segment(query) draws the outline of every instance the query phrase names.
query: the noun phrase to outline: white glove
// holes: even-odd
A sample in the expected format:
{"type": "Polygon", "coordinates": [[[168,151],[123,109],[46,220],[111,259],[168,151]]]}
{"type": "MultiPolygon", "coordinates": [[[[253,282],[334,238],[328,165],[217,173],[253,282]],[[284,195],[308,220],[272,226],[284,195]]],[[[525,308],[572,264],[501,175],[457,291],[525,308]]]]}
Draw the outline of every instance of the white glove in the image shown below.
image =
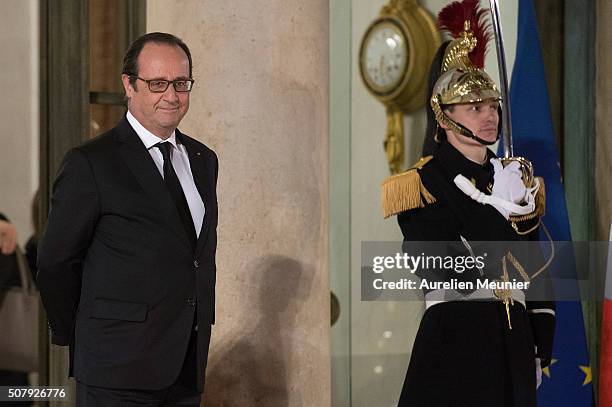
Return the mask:
{"type": "Polygon", "coordinates": [[[541,359],[539,358],[535,358],[536,370],[536,390],[541,385],[542,381],[542,376],[541,359]]]}
{"type": "Polygon", "coordinates": [[[507,201],[517,204],[521,203],[526,200],[527,190],[522,179],[522,174],[520,168],[520,163],[517,161],[511,161],[505,168],[500,160],[496,158],[490,159],[494,169],[494,182],[491,195],[495,196],[507,201]]]}
{"type": "Polygon", "coordinates": [[[464,193],[479,203],[492,205],[495,209],[507,219],[509,219],[510,214],[517,215],[525,215],[531,213],[535,208],[535,194],[540,185],[538,181],[533,188],[527,189],[522,180],[522,176],[519,162],[512,162],[504,168],[503,165],[499,159],[490,159],[495,171],[492,195],[487,195],[480,191],[466,178],[460,174],[455,177],[454,182],[464,193]],[[523,202],[527,205],[518,205],[523,202]]]}
{"type": "Polygon", "coordinates": [[[477,202],[484,204],[490,204],[497,210],[508,220],[510,213],[518,215],[524,215],[533,212],[535,205],[534,201],[525,205],[519,205],[496,196],[483,194],[483,192],[479,190],[466,178],[460,174],[455,177],[454,182],[460,190],[477,202]]]}

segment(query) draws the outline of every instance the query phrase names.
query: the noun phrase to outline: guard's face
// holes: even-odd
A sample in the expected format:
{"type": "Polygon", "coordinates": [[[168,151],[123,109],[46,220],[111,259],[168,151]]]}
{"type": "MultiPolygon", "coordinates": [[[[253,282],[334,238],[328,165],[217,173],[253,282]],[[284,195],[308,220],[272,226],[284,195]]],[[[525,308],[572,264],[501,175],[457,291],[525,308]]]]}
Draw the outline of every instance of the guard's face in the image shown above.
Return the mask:
{"type": "MultiPolygon", "coordinates": [[[[159,137],[166,138],[174,131],[189,108],[189,92],[176,92],[171,82],[165,92],[159,93],[151,92],[147,83],[140,79],[132,86],[127,75],[121,75],[126,94],[129,100],[128,105],[130,111],[139,122],[148,130],[159,137]]],[[[143,48],[138,58],[138,77],[145,80],[160,79],[170,81],[178,79],[189,79],[189,62],[187,56],[181,47],[155,43],[147,43],[143,48]]]]}
{"type": "MultiPolygon", "coordinates": [[[[462,125],[473,132],[477,136],[485,141],[496,142],[498,132],[499,116],[498,111],[500,103],[496,100],[489,100],[481,102],[466,104],[459,104],[453,105],[452,111],[450,110],[445,111],[448,117],[462,125]]],[[[460,135],[452,134],[459,139],[466,142],[469,140],[481,145],[476,141],[460,135]]]]}

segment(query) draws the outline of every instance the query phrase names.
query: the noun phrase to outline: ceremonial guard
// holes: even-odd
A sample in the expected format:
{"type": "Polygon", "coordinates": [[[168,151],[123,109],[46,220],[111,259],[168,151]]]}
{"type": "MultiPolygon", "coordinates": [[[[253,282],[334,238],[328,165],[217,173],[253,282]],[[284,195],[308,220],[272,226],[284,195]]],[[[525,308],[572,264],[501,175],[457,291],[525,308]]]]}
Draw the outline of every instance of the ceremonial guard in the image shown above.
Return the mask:
{"type": "MultiPolygon", "coordinates": [[[[485,277],[507,282],[515,277],[532,285],[547,285],[545,278],[547,261],[542,255],[519,259],[505,248],[498,248],[506,242],[537,240],[545,198],[543,180],[533,176],[532,164],[521,158],[498,159],[488,147],[498,140],[501,125],[500,114],[507,106],[500,104],[502,93],[483,68],[486,43],[490,36],[490,27],[485,24],[485,10],[480,9],[476,0],[466,0],[449,5],[441,11],[438,19],[440,28],[448,30],[455,39],[440,46],[430,72],[428,122],[423,158],[410,170],[390,177],[383,182],[382,199],[385,218],[396,215],[406,244],[421,242],[453,242],[471,252],[475,242],[497,242],[488,249],[500,260],[488,259],[486,269],[459,275],[464,281],[485,277]]],[[[399,403],[399,407],[536,407],[536,387],[541,379],[541,368],[550,363],[555,319],[554,304],[549,297],[539,297],[530,302],[529,292],[519,290],[467,289],[425,290],[426,309],[414,345],[399,403]]],[[[456,278],[450,273],[442,274],[424,270],[421,278],[456,278]]]]}

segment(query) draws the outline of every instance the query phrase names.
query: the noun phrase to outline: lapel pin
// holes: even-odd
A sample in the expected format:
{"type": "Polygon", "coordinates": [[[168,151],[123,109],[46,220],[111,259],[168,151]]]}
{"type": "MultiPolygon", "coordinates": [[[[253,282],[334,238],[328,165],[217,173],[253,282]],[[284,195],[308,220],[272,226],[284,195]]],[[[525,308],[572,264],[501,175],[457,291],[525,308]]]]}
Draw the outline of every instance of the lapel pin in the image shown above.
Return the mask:
{"type": "Polygon", "coordinates": [[[196,152],[196,153],[197,156],[201,156],[201,153],[200,152],[196,152]]]}

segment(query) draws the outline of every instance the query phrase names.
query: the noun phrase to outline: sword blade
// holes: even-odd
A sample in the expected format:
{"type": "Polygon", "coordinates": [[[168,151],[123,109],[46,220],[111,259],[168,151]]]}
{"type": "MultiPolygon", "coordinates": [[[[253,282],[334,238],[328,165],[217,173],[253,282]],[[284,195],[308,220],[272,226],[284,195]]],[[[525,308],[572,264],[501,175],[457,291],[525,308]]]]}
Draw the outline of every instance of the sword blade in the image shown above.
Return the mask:
{"type": "Polygon", "coordinates": [[[513,148],[512,133],[511,116],[508,86],[508,79],[505,55],[502,29],[500,15],[498,0],[489,0],[495,39],[496,48],[500,83],[500,88],[502,100],[502,140],[504,152],[504,157],[508,158],[513,156],[513,148]]]}

